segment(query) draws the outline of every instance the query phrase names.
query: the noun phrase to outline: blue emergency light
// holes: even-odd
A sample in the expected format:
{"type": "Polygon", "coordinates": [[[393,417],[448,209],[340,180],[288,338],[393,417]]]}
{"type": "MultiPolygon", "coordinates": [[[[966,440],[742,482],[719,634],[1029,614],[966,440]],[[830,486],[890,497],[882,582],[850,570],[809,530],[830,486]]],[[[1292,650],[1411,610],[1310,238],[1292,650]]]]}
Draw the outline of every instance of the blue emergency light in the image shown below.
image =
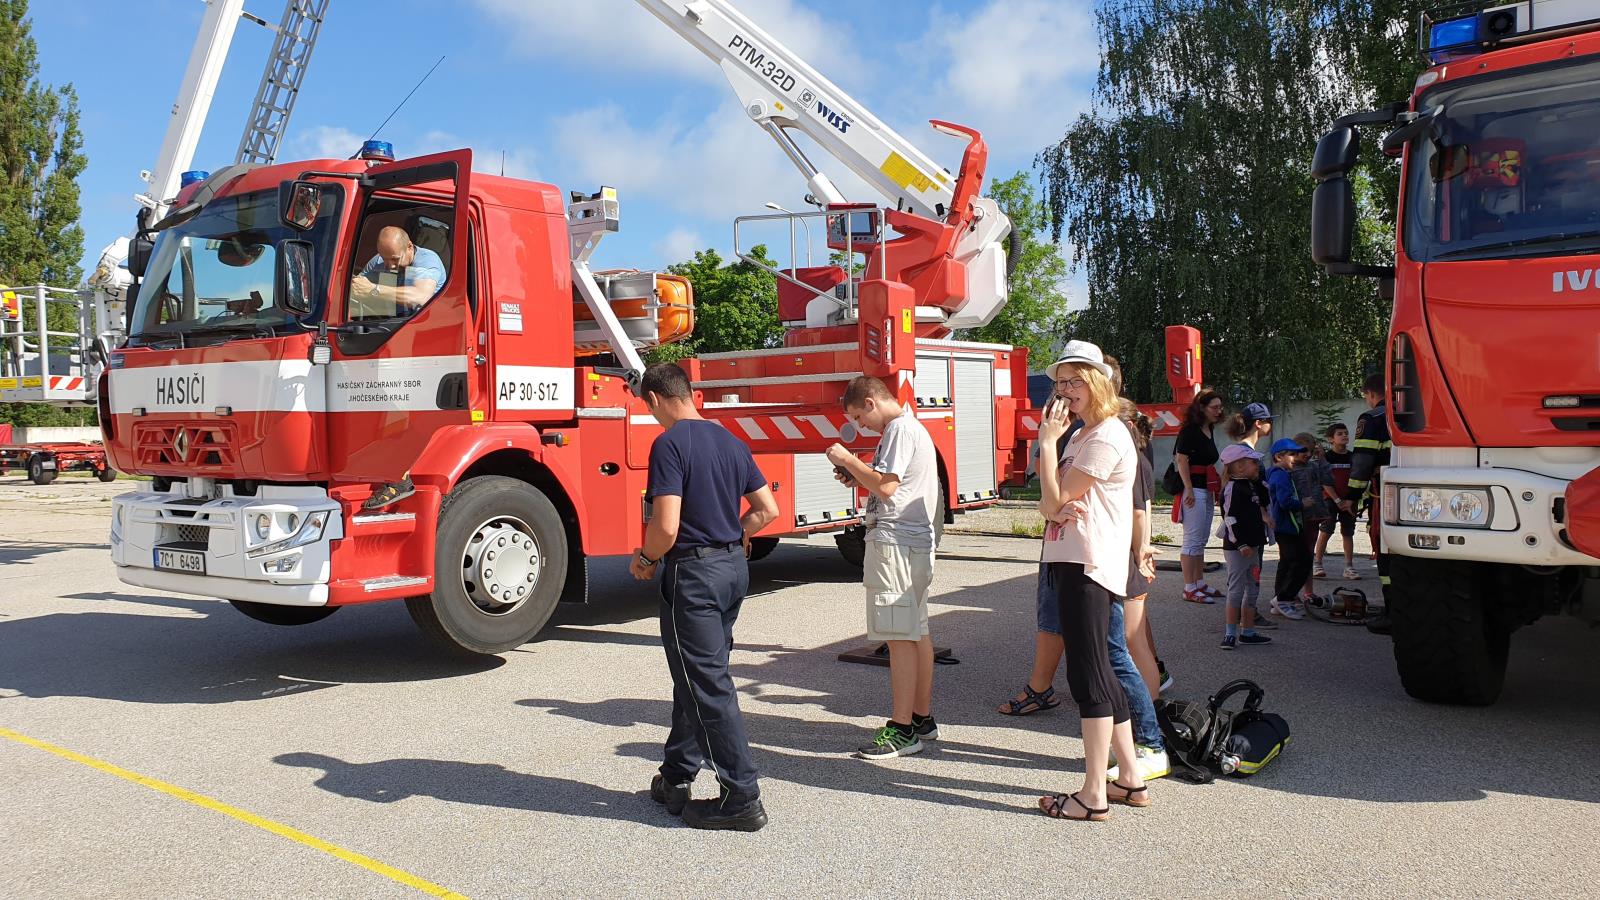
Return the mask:
{"type": "Polygon", "coordinates": [[[180,188],[188,186],[195,183],[203,181],[210,177],[211,172],[204,170],[191,170],[181,173],[180,178],[180,188]]]}
{"type": "Polygon", "coordinates": [[[391,162],[395,159],[392,143],[386,141],[376,140],[369,140],[364,142],[358,155],[361,160],[391,162]]]}
{"type": "Polygon", "coordinates": [[[1430,25],[1428,58],[1435,64],[1443,63],[1480,53],[1479,40],[1479,17],[1474,15],[1430,25]]]}

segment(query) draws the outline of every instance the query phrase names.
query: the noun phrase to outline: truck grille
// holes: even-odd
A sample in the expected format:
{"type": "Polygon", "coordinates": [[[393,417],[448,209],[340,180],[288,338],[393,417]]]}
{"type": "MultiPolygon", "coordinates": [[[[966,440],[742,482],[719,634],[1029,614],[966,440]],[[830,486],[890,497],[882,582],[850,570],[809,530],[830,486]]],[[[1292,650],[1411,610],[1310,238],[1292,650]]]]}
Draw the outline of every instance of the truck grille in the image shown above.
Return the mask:
{"type": "Polygon", "coordinates": [[[174,530],[178,541],[188,543],[195,543],[203,546],[207,545],[209,537],[209,528],[205,526],[184,524],[175,526],[174,530]]]}
{"type": "Polygon", "coordinates": [[[137,460],[141,466],[172,466],[189,468],[219,467],[234,470],[238,463],[235,425],[229,422],[201,423],[153,423],[136,425],[134,439],[137,460]]]}

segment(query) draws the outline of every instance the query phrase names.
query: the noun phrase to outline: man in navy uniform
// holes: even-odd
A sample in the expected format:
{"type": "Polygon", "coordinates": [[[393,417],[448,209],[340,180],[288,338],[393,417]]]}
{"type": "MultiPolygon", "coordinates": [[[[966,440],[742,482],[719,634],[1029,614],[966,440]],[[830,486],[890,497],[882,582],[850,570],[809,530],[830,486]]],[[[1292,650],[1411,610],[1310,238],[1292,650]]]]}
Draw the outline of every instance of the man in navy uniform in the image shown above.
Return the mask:
{"type": "Polygon", "coordinates": [[[747,561],[749,539],[779,515],[776,502],[748,447],[719,424],[705,420],[696,408],[687,374],[674,364],[659,364],[646,369],[638,391],[653,416],[667,430],[651,445],[647,494],[653,510],[642,543],[629,568],[638,580],[650,580],[661,569],[661,634],[674,686],[672,720],[660,771],[651,782],[651,797],[695,828],[757,831],[767,823],[735,688],[728,670],[733,627],[749,584],[747,561]],[[713,770],[721,789],[717,800],[689,800],[691,781],[705,764],[713,770]],[[740,497],[749,502],[749,510],[740,517],[740,497]]]}
{"type": "MultiPolygon", "coordinates": [[[[1380,591],[1386,590],[1390,582],[1388,556],[1382,544],[1380,475],[1382,467],[1389,465],[1391,443],[1384,396],[1385,383],[1382,373],[1367,376],[1363,386],[1363,395],[1370,409],[1358,418],[1354,439],[1350,477],[1346,496],[1340,504],[1341,509],[1358,515],[1366,504],[1369,518],[1369,535],[1376,558],[1380,581],[1380,591]]],[[[1388,635],[1392,628],[1386,596],[1381,612],[1367,624],[1368,629],[1374,633],[1388,635]]]]}

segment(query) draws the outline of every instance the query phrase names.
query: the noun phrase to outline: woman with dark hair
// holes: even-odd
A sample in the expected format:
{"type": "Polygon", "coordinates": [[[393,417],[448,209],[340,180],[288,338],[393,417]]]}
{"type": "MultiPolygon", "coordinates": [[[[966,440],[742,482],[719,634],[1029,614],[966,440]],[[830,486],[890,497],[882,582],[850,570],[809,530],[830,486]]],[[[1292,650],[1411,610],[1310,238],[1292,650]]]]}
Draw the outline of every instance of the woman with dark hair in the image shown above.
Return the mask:
{"type": "Polygon", "coordinates": [[[1183,527],[1183,538],[1180,559],[1184,580],[1183,600],[1199,603],[1214,603],[1223,596],[1222,592],[1208,585],[1204,579],[1204,550],[1210,536],[1214,497],[1220,486],[1220,476],[1216,467],[1218,456],[1213,430],[1225,412],[1222,397],[1208,388],[1202,391],[1191,403],[1186,413],[1185,422],[1174,443],[1173,465],[1184,486],[1181,498],[1175,499],[1183,527]]]}

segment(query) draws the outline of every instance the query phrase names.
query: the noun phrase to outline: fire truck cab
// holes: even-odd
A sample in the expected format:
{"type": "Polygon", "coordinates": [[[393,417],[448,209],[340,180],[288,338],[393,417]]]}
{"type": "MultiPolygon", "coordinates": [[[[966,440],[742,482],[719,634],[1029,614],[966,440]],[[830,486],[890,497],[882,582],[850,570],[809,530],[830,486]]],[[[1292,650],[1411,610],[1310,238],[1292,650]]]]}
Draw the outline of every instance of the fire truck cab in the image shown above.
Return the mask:
{"type": "Polygon", "coordinates": [[[1430,67],[1417,78],[1411,101],[1344,117],[1319,144],[1314,161],[1313,258],[1331,273],[1375,277],[1394,304],[1385,364],[1392,456],[1381,473],[1382,545],[1392,558],[1385,598],[1392,616],[1395,655],[1405,690],[1422,700],[1490,704],[1501,692],[1512,631],[1544,614],[1566,610],[1600,623],[1600,343],[1600,272],[1594,263],[1600,248],[1600,15],[1588,0],[1526,0],[1514,3],[1458,3],[1422,16],[1421,39],[1430,67]],[[1357,199],[1348,175],[1358,161],[1359,128],[1388,127],[1382,149],[1403,161],[1394,266],[1351,263],[1357,199]]]}

